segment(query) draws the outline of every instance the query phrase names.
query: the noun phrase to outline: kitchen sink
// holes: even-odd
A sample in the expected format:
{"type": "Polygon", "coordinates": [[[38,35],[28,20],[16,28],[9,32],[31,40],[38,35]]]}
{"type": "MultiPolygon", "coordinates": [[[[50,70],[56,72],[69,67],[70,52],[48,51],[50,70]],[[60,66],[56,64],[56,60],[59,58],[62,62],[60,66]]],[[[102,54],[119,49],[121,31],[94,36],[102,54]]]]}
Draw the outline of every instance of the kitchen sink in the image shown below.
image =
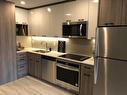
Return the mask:
{"type": "Polygon", "coordinates": [[[34,52],[43,53],[47,53],[51,51],[43,50],[34,50],[34,52]]]}

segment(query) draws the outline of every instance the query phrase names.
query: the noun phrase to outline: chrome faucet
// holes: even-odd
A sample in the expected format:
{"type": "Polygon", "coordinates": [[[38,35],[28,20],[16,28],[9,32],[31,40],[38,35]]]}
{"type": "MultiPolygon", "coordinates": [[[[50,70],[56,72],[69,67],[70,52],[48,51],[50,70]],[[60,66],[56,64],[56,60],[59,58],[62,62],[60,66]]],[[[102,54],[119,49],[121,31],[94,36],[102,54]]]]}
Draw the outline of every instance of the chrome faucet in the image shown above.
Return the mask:
{"type": "Polygon", "coordinates": [[[45,42],[45,50],[48,51],[48,43],[45,41],[42,41],[41,44],[42,46],[44,42],[45,42]]]}
{"type": "Polygon", "coordinates": [[[45,50],[48,51],[48,44],[45,40],[45,50]]]}

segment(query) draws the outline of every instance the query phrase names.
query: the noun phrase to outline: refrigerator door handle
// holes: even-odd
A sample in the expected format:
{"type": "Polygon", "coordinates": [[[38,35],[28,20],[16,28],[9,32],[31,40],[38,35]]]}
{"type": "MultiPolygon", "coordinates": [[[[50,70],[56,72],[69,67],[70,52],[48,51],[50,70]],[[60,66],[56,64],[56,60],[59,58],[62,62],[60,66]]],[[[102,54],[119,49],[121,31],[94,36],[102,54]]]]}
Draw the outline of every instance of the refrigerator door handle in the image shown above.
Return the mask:
{"type": "Polygon", "coordinates": [[[96,57],[99,56],[99,39],[100,41],[99,36],[99,29],[97,27],[96,32],[96,38],[95,42],[96,40],[95,45],[95,55],[96,57]]]}
{"type": "Polygon", "coordinates": [[[99,59],[95,59],[95,63],[94,72],[94,84],[97,84],[98,77],[99,71],[99,59]]]}

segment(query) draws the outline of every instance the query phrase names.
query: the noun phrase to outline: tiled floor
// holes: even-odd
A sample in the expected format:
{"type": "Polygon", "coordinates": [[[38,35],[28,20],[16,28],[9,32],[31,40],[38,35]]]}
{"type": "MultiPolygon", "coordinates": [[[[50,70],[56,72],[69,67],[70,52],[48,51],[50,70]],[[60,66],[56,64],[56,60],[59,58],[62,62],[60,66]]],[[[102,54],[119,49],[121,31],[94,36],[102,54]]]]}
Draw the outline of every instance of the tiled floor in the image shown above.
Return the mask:
{"type": "Polygon", "coordinates": [[[35,79],[29,76],[22,78],[13,82],[8,83],[4,85],[0,86],[0,95],[75,95],[64,90],[53,86],[48,84],[35,79]]]}

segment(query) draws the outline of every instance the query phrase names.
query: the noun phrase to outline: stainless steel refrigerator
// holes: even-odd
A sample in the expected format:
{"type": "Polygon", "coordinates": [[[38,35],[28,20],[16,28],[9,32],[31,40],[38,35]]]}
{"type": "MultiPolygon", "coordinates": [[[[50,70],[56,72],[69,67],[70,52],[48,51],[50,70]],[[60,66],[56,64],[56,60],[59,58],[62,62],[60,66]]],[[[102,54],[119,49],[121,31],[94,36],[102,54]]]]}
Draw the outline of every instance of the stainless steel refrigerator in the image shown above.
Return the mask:
{"type": "Polygon", "coordinates": [[[127,27],[101,27],[97,29],[96,36],[96,43],[95,60],[95,69],[94,88],[94,95],[127,95],[127,27]]]}

